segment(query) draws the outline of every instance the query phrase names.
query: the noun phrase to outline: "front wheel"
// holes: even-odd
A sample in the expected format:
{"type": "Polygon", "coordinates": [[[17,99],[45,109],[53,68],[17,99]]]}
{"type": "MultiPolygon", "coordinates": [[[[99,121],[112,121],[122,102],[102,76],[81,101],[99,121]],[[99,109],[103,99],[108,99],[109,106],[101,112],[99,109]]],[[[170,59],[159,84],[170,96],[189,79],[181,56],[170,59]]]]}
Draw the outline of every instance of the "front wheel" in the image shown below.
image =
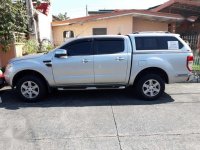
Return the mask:
{"type": "Polygon", "coordinates": [[[39,100],[45,96],[46,94],[47,89],[45,85],[46,85],[44,81],[37,77],[27,76],[26,76],[22,78],[18,81],[16,88],[17,93],[21,98],[27,102],[35,102],[39,100]]]}
{"type": "Polygon", "coordinates": [[[164,92],[165,88],[165,84],[163,80],[159,75],[155,74],[149,74],[147,75],[146,75],[140,78],[138,82],[137,83],[137,90],[140,97],[143,98],[147,100],[154,100],[160,97],[164,92]]]}

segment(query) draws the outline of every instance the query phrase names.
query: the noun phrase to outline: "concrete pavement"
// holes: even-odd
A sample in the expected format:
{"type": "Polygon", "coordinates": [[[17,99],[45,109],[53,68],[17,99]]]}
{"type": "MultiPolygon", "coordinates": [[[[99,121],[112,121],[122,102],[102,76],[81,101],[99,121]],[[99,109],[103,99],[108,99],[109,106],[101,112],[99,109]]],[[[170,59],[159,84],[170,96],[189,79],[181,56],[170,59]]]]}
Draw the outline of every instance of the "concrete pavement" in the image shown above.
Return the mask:
{"type": "Polygon", "coordinates": [[[129,90],[101,91],[70,91],[60,92],[51,95],[45,100],[35,104],[29,104],[19,101],[13,92],[6,88],[0,91],[2,102],[0,105],[0,149],[11,149],[16,150],[20,149],[38,150],[42,149],[46,150],[50,149],[69,150],[137,150],[150,149],[159,150],[163,149],[182,150],[200,150],[200,144],[200,84],[191,83],[177,84],[167,85],[166,90],[166,94],[158,100],[150,102],[138,100],[129,90]]]}

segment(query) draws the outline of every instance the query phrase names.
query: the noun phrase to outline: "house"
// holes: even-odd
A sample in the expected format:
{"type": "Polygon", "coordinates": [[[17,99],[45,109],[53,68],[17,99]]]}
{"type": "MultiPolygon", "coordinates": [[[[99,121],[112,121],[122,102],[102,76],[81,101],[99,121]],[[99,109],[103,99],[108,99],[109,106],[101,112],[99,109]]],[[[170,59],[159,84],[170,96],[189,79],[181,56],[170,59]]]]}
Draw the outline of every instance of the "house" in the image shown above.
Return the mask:
{"type": "Polygon", "coordinates": [[[200,48],[200,35],[199,37],[200,29],[200,0],[170,0],[163,4],[154,7],[147,10],[133,10],[135,9],[127,10],[108,10],[90,11],[88,12],[89,16],[78,18],[71,19],[63,21],[56,21],[52,22],[53,41],[56,46],[62,44],[66,39],[66,33],[73,32],[74,37],[90,35],[107,34],[127,34],[139,31],[167,31],[175,33],[179,33],[185,40],[189,41],[190,45],[194,50],[200,48]]]}
{"type": "MultiPolygon", "coordinates": [[[[174,14],[162,12],[155,12],[148,10],[136,10],[132,9],[130,10],[117,10],[107,13],[92,15],[84,17],[66,20],[64,21],[58,21],[52,22],[52,28],[54,43],[55,45],[59,45],[65,41],[65,37],[63,37],[64,33],[67,31],[73,31],[75,37],[82,36],[90,35],[109,34],[127,34],[140,31],[168,31],[169,25],[170,24],[174,24],[182,22],[185,18],[179,14],[174,14]]],[[[188,18],[188,20],[193,21],[193,18],[188,18]]]]}

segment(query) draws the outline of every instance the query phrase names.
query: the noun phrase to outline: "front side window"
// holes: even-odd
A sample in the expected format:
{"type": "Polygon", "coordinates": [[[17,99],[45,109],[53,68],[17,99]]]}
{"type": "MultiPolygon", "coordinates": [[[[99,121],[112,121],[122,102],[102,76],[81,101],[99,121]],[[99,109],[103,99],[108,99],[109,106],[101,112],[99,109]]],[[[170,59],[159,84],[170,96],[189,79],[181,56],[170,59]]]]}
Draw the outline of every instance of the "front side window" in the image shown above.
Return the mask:
{"type": "Polygon", "coordinates": [[[90,39],[86,39],[82,40],[77,40],[67,44],[61,47],[61,49],[63,49],[67,50],[67,55],[70,56],[75,56],[88,55],[92,55],[92,40],[90,39]]]}
{"type": "Polygon", "coordinates": [[[100,39],[95,39],[94,41],[94,45],[95,53],[98,54],[110,54],[119,53],[124,51],[124,40],[120,38],[113,38],[105,39],[107,38],[104,38],[100,39]]]}
{"type": "Polygon", "coordinates": [[[164,36],[160,37],[158,36],[154,37],[152,36],[149,36],[145,37],[135,37],[136,47],[137,50],[177,50],[182,48],[183,46],[183,45],[176,37],[164,36]]]}

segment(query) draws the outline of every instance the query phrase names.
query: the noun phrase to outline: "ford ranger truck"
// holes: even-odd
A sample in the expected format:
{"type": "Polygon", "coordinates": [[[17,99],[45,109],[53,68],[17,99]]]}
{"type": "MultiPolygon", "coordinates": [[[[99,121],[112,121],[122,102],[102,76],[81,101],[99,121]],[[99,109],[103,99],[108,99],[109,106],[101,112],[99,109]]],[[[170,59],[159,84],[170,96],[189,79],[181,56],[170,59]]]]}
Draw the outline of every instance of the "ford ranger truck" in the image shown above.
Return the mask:
{"type": "Polygon", "coordinates": [[[67,40],[64,44],[53,50],[45,54],[29,55],[24,57],[12,59],[6,67],[5,78],[7,82],[17,93],[22,99],[28,102],[34,102],[41,99],[52,89],[68,90],[69,89],[83,89],[87,90],[96,89],[121,89],[129,87],[136,87],[137,93],[142,99],[150,100],[154,100],[160,97],[164,92],[166,83],[167,84],[186,81],[191,72],[193,59],[193,55],[190,47],[182,40],[178,34],[167,33],[163,32],[145,32],[141,33],[138,33],[126,35],[109,35],[84,37],[67,40]]]}

